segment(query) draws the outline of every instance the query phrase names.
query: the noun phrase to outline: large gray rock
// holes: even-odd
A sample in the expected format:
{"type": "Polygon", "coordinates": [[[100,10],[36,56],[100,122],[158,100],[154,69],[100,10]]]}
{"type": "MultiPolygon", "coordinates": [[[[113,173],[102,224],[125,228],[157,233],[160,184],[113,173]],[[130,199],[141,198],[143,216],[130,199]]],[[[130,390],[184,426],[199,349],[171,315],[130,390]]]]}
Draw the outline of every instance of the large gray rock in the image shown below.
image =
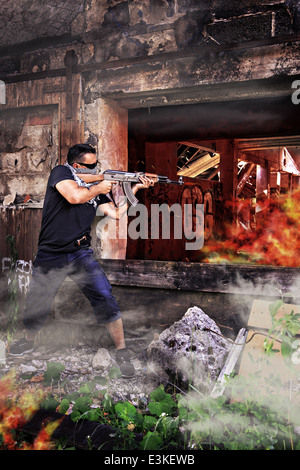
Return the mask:
{"type": "Polygon", "coordinates": [[[157,374],[165,377],[166,372],[171,380],[178,379],[180,383],[187,384],[191,384],[201,392],[207,392],[218,377],[220,372],[223,367],[231,345],[222,335],[220,330],[214,321],[198,307],[193,307],[188,310],[181,320],[176,322],[170,327],[166,329],[160,334],[158,338],[151,342],[147,350],[147,357],[150,368],[157,374]]]}

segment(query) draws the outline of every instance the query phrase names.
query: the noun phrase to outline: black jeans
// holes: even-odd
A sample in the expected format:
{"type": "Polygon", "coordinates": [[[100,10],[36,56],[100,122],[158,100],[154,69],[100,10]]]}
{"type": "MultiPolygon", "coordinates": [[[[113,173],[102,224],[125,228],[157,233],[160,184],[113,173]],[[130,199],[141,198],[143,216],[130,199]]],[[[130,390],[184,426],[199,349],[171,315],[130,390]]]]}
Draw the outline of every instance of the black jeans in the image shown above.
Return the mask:
{"type": "MultiPolygon", "coordinates": [[[[103,270],[95,259],[91,249],[82,248],[73,253],[61,253],[53,254],[39,251],[34,262],[32,277],[26,300],[24,315],[24,327],[33,333],[38,331],[51,311],[53,301],[66,276],[69,276],[80,288],[89,301],[93,309],[98,323],[103,324],[109,323],[121,318],[120,310],[115,298],[112,293],[112,288],[103,270]]],[[[74,310],[76,307],[76,301],[74,301],[74,310]]]]}

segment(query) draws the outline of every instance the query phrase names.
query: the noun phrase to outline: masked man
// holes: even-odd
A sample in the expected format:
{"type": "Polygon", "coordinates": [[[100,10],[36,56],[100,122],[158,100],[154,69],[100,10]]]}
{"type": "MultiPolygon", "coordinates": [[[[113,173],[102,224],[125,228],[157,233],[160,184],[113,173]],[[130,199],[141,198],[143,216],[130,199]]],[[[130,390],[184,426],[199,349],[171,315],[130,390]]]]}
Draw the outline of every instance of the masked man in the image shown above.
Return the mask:
{"type": "MultiPolygon", "coordinates": [[[[104,214],[119,220],[127,211],[127,203],[117,208],[107,195],[112,190],[112,182],[104,181],[91,184],[86,182],[97,178],[92,175],[97,174],[97,159],[95,149],[87,144],[77,144],[69,149],[66,164],[57,166],[52,170],[48,181],[44,204],[37,254],[34,265],[31,283],[27,297],[24,314],[25,337],[10,347],[10,355],[19,355],[33,351],[35,337],[51,311],[51,307],[55,296],[66,276],[71,277],[78,285],[89,300],[94,312],[98,323],[106,326],[116,347],[116,361],[124,378],[134,375],[135,371],[130,359],[130,355],[125,343],[123,325],[119,307],[113,295],[111,286],[105,274],[95,258],[90,246],[91,242],[90,231],[98,206],[104,214]]],[[[134,195],[140,188],[148,188],[153,183],[147,178],[141,178],[141,182],[133,186],[134,195]]]]}

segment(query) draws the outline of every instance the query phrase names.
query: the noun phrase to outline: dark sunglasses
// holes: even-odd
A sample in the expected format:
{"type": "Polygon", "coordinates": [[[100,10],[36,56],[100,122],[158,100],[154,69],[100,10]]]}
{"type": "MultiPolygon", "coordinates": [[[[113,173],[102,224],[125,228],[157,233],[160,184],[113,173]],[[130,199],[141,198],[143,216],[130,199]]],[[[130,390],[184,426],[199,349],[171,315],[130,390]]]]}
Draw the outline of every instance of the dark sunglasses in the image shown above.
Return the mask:
{"type": "Polygon", "coordinates": [[[79,164],[84,166],[89,169],[93,169],[97,166],[98,162],[97,160],[95,163],[89,164],[81,162],[76,162],[79,164]]]}

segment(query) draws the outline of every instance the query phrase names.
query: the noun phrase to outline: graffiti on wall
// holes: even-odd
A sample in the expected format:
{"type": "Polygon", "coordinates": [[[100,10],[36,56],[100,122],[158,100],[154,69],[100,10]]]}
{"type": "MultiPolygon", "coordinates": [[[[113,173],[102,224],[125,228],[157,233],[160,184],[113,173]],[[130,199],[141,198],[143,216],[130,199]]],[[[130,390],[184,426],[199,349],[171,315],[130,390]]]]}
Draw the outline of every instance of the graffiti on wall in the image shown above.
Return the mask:
{"type": "Polygon", "coordinates": [[[18,284],[19,292],[23,294],[26,294],[28,290],[32,272],[32,261],[17,260],[15,266],[16,267],[12,266],[12,260],[7,257],[2,257],[2,274],[6,275],[8,279],[8,287],[12,281],[12,272],[17,275],[18,284]]]}

